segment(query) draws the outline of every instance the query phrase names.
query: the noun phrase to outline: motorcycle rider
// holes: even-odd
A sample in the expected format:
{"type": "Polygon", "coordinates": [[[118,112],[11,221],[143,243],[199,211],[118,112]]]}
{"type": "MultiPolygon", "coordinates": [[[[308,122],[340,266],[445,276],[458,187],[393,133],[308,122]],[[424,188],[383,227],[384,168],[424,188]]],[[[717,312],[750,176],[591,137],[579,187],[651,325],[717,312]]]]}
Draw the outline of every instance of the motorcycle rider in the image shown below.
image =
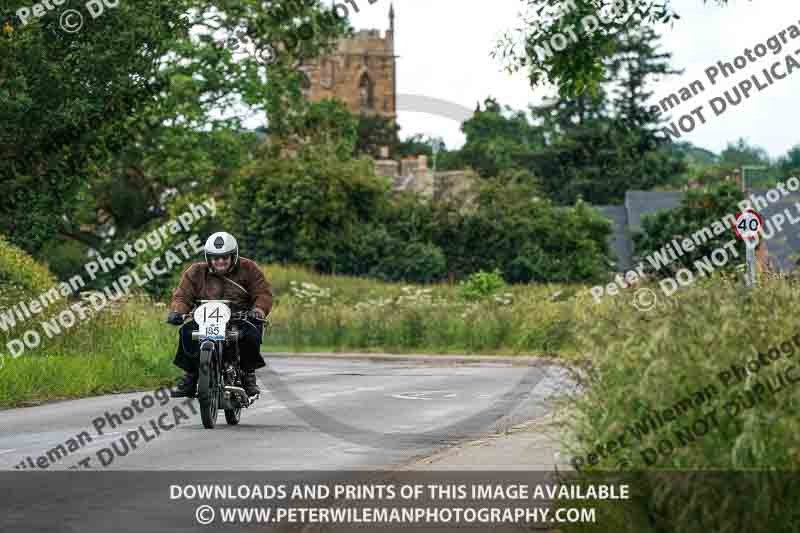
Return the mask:
{"type": "MultiPolygon", "coordinates": [[[[198,300],[231,300],[231,312],[251,310],[252,315],[262,320],[271,312],[273,298],[271,286],[256,262],[239,256],[238,243],[232,235],[226,232],[216,232],[209,237],[204,246],[205,262],[194,263],[183,272],[179,286],[174,291],[167,323],[182,327],[174,364],[186,372],[172,393],[172,397],[195,397],[199,372],[199,342],[191,339],[191,332],[199,330],[199,325],[193,321],[184,322],[182,315],[190,312],[200,305],[198,300]]],[[[263,329],[248,321],[241,322],[239,345],[241,367],[244,373],[242,380],[246,393],[252,397],[260,393],[256,381],[255,370],[267,365],[260,353],[263,329]]]]}

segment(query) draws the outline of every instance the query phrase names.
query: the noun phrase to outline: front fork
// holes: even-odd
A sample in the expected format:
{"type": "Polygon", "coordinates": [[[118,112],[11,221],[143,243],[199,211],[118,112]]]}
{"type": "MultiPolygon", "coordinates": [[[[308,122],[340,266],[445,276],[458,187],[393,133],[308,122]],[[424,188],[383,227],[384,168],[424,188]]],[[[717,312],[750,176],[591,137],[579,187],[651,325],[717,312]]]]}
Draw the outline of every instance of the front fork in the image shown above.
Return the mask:
{"type": "MultiPolygon", "coordinates": [[[[202,340],[200,347],[201,354],[204,350],[211,350],[219,369],[213,381],[220,381],[218,391],[220,405],[225,409],[234,409],[241,406],[248,406],[250,402],[242,387],[241,378],[240,353],[238,340],[241,334],[237,328],[232,328],[226,334],[226,341],[202,340]],[[226,350],[225,345],[234,345],[226,350]]],[[[200,341],[200,332],[192,332],[192,338],[200,341]]],[[[208,372],[208,368],[201,368],[200,373],[208,372]]]]}

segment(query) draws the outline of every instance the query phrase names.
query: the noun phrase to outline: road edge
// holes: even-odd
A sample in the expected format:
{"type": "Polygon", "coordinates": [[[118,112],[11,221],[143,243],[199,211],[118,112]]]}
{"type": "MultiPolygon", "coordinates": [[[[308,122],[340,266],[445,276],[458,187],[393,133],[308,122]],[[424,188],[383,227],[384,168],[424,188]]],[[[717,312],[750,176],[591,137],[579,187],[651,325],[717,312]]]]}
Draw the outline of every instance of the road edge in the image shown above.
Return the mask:
{"type": "Polygon", "coordinates": [[[319,359],[352,360],[392,361],[401,362],[434,363],[492,363],[509,364],[519,366],[548,366],[564,364],[564,362],[555,357],[535,356],[501,356],[487,355],[435,354],[406,354],[339,352],[260,352],[264,358],[319,359]]]}

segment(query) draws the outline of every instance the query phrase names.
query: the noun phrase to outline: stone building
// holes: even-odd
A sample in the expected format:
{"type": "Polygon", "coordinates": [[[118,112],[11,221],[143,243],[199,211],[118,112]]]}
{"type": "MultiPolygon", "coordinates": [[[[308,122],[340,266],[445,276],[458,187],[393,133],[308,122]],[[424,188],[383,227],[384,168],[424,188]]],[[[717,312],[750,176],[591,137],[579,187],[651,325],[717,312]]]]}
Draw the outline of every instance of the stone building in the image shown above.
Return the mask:
{"type": "MultiPolygon", "coordinates": [[[[336,99],[344,103],[351,113],[363,115],[378,115],[397,121],[396,105],[397,85],[395,47],[395,10],[390,4],[389,15],[389,29],[382,35],[379,29],[358,30],[353,37],[340,40],[334,52],[301,64],[299,68],[305,75],[301,89],[306,100],[316,102],[326,99],[336,99]]],[[[427,157],[423,155],[398,161],[389,160],[388,147],[381,147],[381,158],[375,161],[375,171],[377,175],[391,178],[394,191],[414,191],[435,201],[445,196],[467,191],[476,176],[469,171],[432,172],[428,167],[427,157]]]]}
{"type": "Polygon", "coordinates": [[[340,40],[334,52],[302,64],[299,69],[306,75],[301,89],[306,99],[313,102],[334,98],[343,102],[353,114],[375,114],[396,120],[396,58],[394,46],[395,24],[395,16],[392,4],[389,11],[389,28],[383,36],[378,29],[358,30],[353,37],[340,40]]]}
{"type": "Polygon", "coordinates": [[[477,179],[477,175],[470,170],[442,171],[433,172],[429,167],[427,155],[420,155],[415,158],[409,157],[399,161],[380,159],[375,161],[375,174],[392,178],[393,192],[408,191],[419,193],[430,200],[438,201],[444,198],[464,195],[465,200],[471,198],[472,194],[470,187],[477,179]]]}

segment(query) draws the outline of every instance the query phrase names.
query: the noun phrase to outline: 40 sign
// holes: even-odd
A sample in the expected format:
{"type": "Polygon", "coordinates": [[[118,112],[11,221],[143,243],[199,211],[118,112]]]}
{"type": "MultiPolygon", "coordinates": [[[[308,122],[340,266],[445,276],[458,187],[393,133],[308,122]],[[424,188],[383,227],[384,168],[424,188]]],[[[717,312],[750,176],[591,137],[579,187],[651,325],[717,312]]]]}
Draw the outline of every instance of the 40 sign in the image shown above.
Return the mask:
{"type": "Polygon", "coordinates": [[[763,217],[759,213],[752,209],[747,209],[737,215],[734,224],[734,230],[739,238],[745,240],[758,240],[758,236],[764,225],[763,217]]]}

